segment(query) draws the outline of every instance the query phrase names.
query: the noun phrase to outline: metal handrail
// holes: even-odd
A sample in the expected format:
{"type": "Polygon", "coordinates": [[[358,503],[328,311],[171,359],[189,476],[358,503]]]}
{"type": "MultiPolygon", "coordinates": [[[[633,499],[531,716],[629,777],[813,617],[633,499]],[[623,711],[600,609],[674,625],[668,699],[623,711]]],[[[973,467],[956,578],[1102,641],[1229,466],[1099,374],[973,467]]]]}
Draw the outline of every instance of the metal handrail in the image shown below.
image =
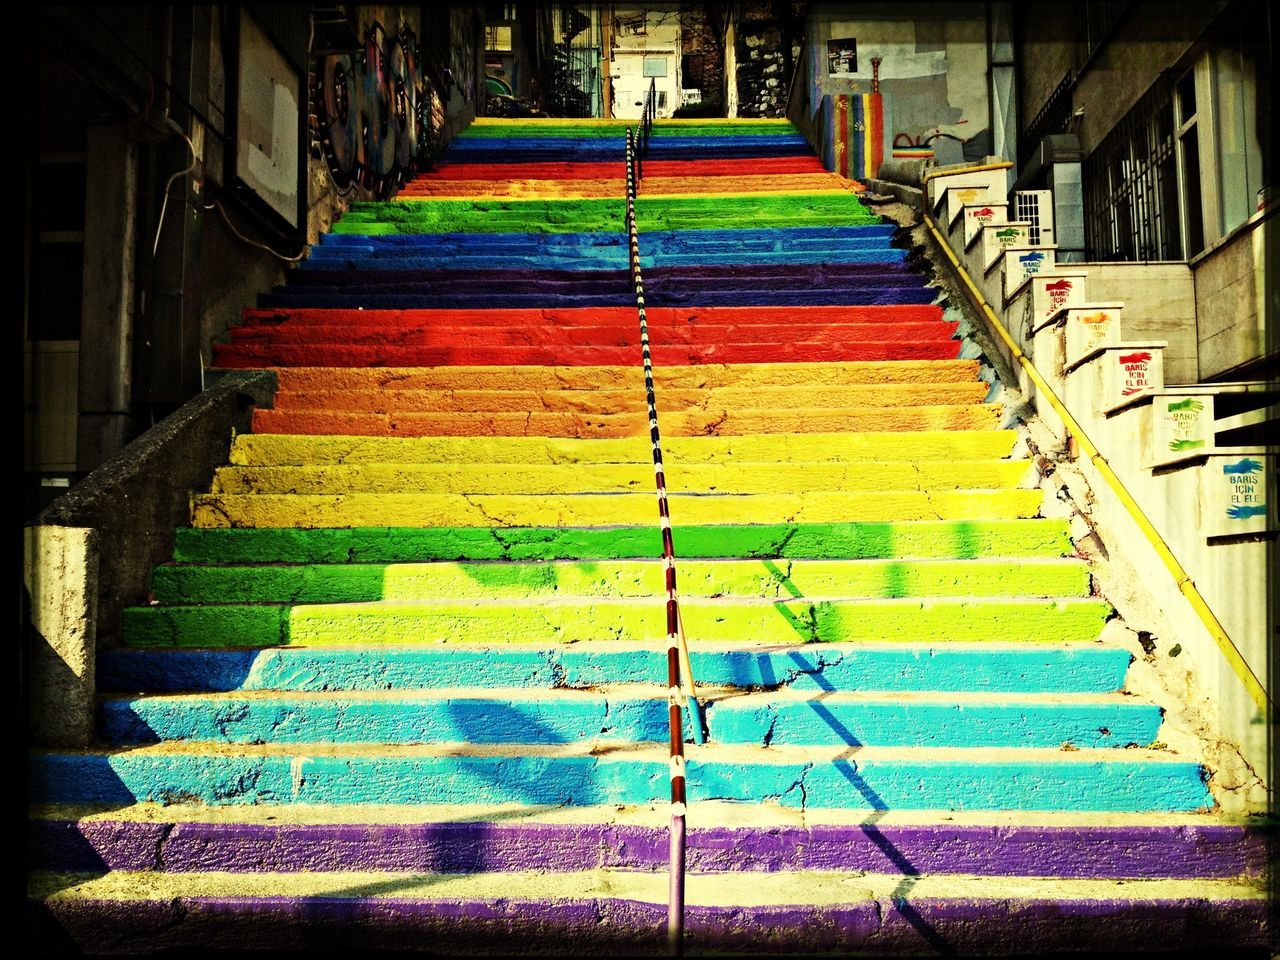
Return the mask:
{"type": "Polygon", "coordinates": [[[629,246],[629,259],[637,306],[662,544],[667,597],[666,604],[669,739],[670,749],[669,769],[671,816],[669,862],[668,944],[673,956],[681,957],[683,945],[686,843],[686,787],[683,724],[683,712],[687,708],[696,743],[705,743],[702,714],[697,700],[678,600],[675,558],[656,405],[651,350],[645,308],[635,208],[637,177],[637,144],[640,134],[628,126],[626,142],[626,222],[629,246]]]}
{"type": "Polygon", "coordinates": [[[1042,397],[1059,417],[1155,551],[1237,677],[1255,704],[1265,714],[1276,707],[1273,698],[1241,653],[1202,595],[1192,579],[1106,459],[1033,363],[1022,351],[961,264],[929,211],[928,186],[930,180],[945,176],[1008,169],[1013,166],[1009,161],[995,163],[930,171],[921,180],[921,211],[924,223],[945,255],[976,306],[982,312],[996,335],[1023,369],[1042,397]]]}

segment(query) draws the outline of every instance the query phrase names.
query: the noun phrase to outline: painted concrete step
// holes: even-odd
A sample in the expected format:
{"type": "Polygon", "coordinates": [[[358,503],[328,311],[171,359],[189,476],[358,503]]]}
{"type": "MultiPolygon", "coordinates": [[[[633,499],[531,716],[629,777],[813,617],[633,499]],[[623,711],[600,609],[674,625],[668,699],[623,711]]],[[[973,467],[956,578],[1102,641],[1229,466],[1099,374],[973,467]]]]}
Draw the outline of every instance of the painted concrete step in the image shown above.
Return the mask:
{"type": "MultiPolygon", "coordinates": [[[[473,599],[442,602],[390,601],[346,604],[153,606],[125,608],[121,622],[122,641],[133,646],[251,647],[447,643],[482,644],[537,644],[608,640],[661,641],[667,637],[664,605],[651,599],[559,598],[523,602],[473,599]]],[[[766,600],[689,598],[681,606],[685,629],[693,643],[911,642],[990,641],[1053,642],[1095,639],[1112,610],[1107,602],[1090,598],[986,599],[766,600]]]]}
{"type": "MultiPolygon", "coordinates": [[[[621,158],[600,162],[567,163],[563,162],[546,162],[487,164],[452,161],[444,158],[429,171],[420,174],[411,181],[432,180],[551,178],[563,176],[594,177],[625,176],[625,162],[621,158]]],[[[693,160],[644,161],[644,172],[649,176],[713,176],[718,175],[736,176],[741,174],[742,164],[736,160],[697,159],[693,160]]],[[[819,159],[811,154],[807,156],[757,158],[750,163],[751,169],[765,174],[826,172],[819,159]]]]}
{"type": "MultiPolygon", "coordinates": [[[[394,492],[408,490],[457,493],[468,492],[576,493],[592,491],[649,489],[653,484],[652,472],[637,464],[524,465],[515,474],[509,464],[479,464],[439,465],[386,463],[318,466],[222,467],[216,470],[211,492],[238,493],[281,493],[394,492]]],[[[1035,475],[1030,461],[1025,460],[949,461],[910,462],[890,461],[863,464],[783,463],[747,463],[719,465],[667,465],[665,473],[668,490],[691,492],[779,493],[797,490],[917,489],[942,490],[972,486],[995,489],[1022,485],[1035,475]]]]}
{"type": "MultiPolygon", "coordinates": [[[[468,526],[491,527],[653,525],[655,509],[653,494],[633,493],[563,495],[559,496],[500,494],[350,494],[339,495],[237,494],[203,494],[192,497],[192,525],[199,527],[287,527],[306,528],[396,525],[407,526],[468,526]]],[[[1031,518],[1038,513],[1043,496],[1040,490],[1003,489],[926,492],[896,491],[884,492],[712,495],[672,494],[671,517],[686,524],[811,523],[912,520],[973,520],[1031,518]]]]}
{"type": "MultiPolygon", "coordinates": [[[[246,692],[107,697],[99,703],[98,734],[104,744],[128,745],[175,741],[239,744],[288,743],[419,744],[423,743],[520,744],[564,744],[586,740],[665,743],[669,738],[666,686],[611,686],[589,691],[471,687],[469,675],[459,670],[454,687],[429,691],[295,692],[246,692]]],[[[810,692],[785,695],[777,693],[730,696],[708,687],[701,696],[711,744],[943,747],[1144,747],[1156,741],[1163,716],[1159,707],[1114,694],[1032,695],[810,692]]]]}
{"type": "MultiPolygon", "coordinates": [[[[95,873],[104,870],[275,872],[367,870],[461,874],[528,869],[563,872],[604,867],[662,872],[667,869],[669,818],[662,807],[589,807],[533,808],[476,805],[230,806],[136,804],[117,809],[51,806],[33,809],[27,827],[29,863],[36,870],[95,873]]],[[[934,873],[1075,878],[1188,878],[1254,880],[1264,877],[1276,826],[1241,819],[1189,814],[961,813],[882,811],[871,825],[857,812],[813,809],[802,813],[772,805],[755,806],[709,801],[688,812],[687,861],[689,872],[774,872],[786,870],[838,870],[897,873],[912,877],[934,873]]]]}
{"type": "MultiPolygon", "coordinates": [[[[586,367],[515,367],[311,368],[295,367],[276,370],[279,390],[285,392],[313,390],[570,390],[643,389],[643,372],[634,363],[622,366],[586,367]]],[[[971,359],[904,362],[892,361],[735,365],[719,364],[654,369],[655,385],[664,392],[678,390],[801,388],[844,388],[871,385],[888,387],[911,384],[973,383],[978,380],[979,362],[971,359]]],[[[432,317],[404,316],[403,323],[431,323],[432,317]]],[[[292,317],[287,322],[308,322],[308,315],[292,317]]],[[[400,314],[384,312],[390,324],[400,314]]]]}
{"type": "MultiPolygon", "coordinates": [[[[536,436],[599,439],[648,435],[650,428],[645,410],[635,410],[623,413],[547,412],[461,412],[427,413],[411,409],[382,413],[307,408],[254,410],[253,429],[261,433],[379,436],[536,436]]],[[[869,432],[996,429],[1003,413],[1003,405],[970,403],[949,405],[880,406],[779,409],[735,409],[732,405],[668,411],[658,414],[664,434],[684,436],[716,435],[733,436],[771,432],[800,434],[864,430],[869,432]]]]}
{"type": "MultiPolygon", "coordinates": [[[[899,264],[904,262],[907,251],[882,245],[849,248],[812,246],[789,250],[770,250],[761,245],[757,250],[736,250],[731,247],[644,253],[640,256],[643,271],[680,267],[724,265],[743,266],[762,264],[849,264],[862,263],[899,264]]],[[[313,251],[300,270],[347,268],[363,273],[387,270],[459,270],[482,269],[493,264],[495,254],[486,250],[434,250],[378,251],[351,246],[346,248],[331,248],[326,252],[313,251]]],[[[501,255],[503,270],[614,271],[628,269],[629,263],[626,247],[602,247],[577,250],[535,250],[527,246],[514,252],[504,250],[501,255]]]]}
{"type": "MultiPolygon", "coordinates": [[[[527,365],[618,366],[636,362],[636,347],[588,347],[568,352],[563,346],[464,348],[351,345],[274,345],[237,342],[214,345],[214,366],[253,369],[276,366],[333,367],[405,367],[527,365]]],[[[826,341],[799,342],[787,344],[741,343],[728,346],[655,346],[651,354],[655,365],[683,366],[709,364],[776,363],[906,360],[948,360],[957,358],[961,342],[944,338],[907,343],[899,342],[834,343],[826,341]]],[[[381,306],[415,307],[441,306],[437,303],[394,303],[381,306]]],[[[815,292],[810,299],[831,299],[815,292]]]]}
{"type": "MultiPolygon", "coordinates": [[[[417,234],[437,232],[573,232],[604,232],[625,233],[624,208],[615,197],[577,200],[451,200],[388,202],[365,206],[356,204],[331,227],[335,234],[417,234]]],[[[748,224],[757,229],[777,227],[876,224],[880,218],[847,194],[819,194],[804,196],[755,197],[638,197],[636,204],[637,221],[640,232],[709,228],[730,230],[748,224]]]]}
{"type": "MultiPolygon", "coordinates": [[[[407,268],[369,273],[347,268],[316,268],[289,273],[286,285],[273,288],[276,293],[305,295],[311,288],[332,287],[334,292],[428,292],[443,290],[487,292],[491,294],[549,292],[607,293],[630,286],[630,270],[581,272],[563,268],[528,271],[491,264],[483,269],[452,267],[441,270],[414,270],[407,268]]],[[[870,290],[886,287],[924,286],[927,280],[912,264],[844,263],[801,265],[776,264],[762,261],[736,265],[717,264],[713,268],[682,264],[644,272],[646,295],[652,287],[676,286],[693,290],[748,289],[802,289],[811,286],[857,285],[870,290]]]]}
{"type": "MultiPolygon", "coordinates": [[[[175,561],[190,563],[311,563],[420,562],[432,560],[522,560],[659,558],[663,552],[656,524],[611,528],[522,527],[518,528],[453,527],[253,528],[180,528],[175,531],[175,561]]],[[[1014,520],[916,521],[813,524],[674,525],[673,530],[680,558],[745,557],[829,559],[892,558],[1058,557],[1072,550],[1068,521],[1051,517],[1014,520]]]]}
{"type": "MultiPolygon", "coordinates": [[[[559,196],[564,198],[617,197],[626,195],[626,179],[615,172],[615,178],[516,179],[479,181],[416,180],[407,185],[395,196],[398,201],[417,199],[507,198],[546,198],[559,196]]],[[[714,190],[723,190],[739,196],[751,194],[810,193],[827,192],[853,194],[855,189],[850,181],[831,173],[801,173],[709,178],[693,176],[685,177],[645,177],[641,193],[645,196],[698,196],[714,190]]]]}
{"type": "MultiPolygon", "coordinates": [[[[334,255],[345,250],[357,255],[364,253],[384,255],[397,250],[409,253],[442,250],[465,253],[476,251],[511,253],[530,252],[589,252],[628,248],[627,233],[588,231],[553,233],[502,233],[440,232],[427,235],[402,234],[379,236],[325,233],[312,248],[312,255],[334,255]]],[[[763,250],[770,251],[837,246],[894,246],[900,229],[895,223],[878,222],[848,225],[798,226],[767,229],[739,226],[731,228],[692,231],[654,230],[645,232],[643,252],[718,250],[763,250]]]]}
{"type": "MultiPolygon", "coordinates": [[[[487,308],[460,310],[352,310],[300,307],[287,310],[246,309],[241,313],[246,326],[308,325],[389,328],[445,325],[535,327],[560,331],[604,324],[636,325],[636,313],[633,305],[627,308],[487,308]]],[[[689,326],[740,327],[799,323],[811,325],[859,323],[892,325],[900,322],[942,321],[942,310],[934,304],[916,305],[840,305],[734,308],[724,307],[678,308],[646,307],[647,320],[652,330],[689,326]]],[[[911,369],[894,364],[847,364],[793,365],[788,370],[801,376],[791,383],[851,382],[884,383],[913,379],[911,369]]],[[[690,377],[703,378],[722,386],[746,386],[737,378],[756,376],[760,371],[753,367],[726,369],[686,368],[654,370],[659,383],[677,387],[690,377]]],[[[979,368],[974,360],[952,361],[919,365],[934,371],[972,370],[969,376],[936,377],[932,379],[973,379],[979,368]]],[[[583,377],[578,367],[550,370],[532,367],[530,374],[557,384],[562,377],[583,377]]],[[[627,364],[615,372],[601,371],[602,375],[637,377],[636,364],[627,364]]],[[[449,375],[449,367],[438,372],[412,371],[418,375],[449,375]]],[[[393,371],[367,371],[370,376],[393,371]]],[[[781,378],[783,371],[776,367],[772,368],[781,378]]]]}
{"type": "MultiPolygon", "coordinates": [[[[652,597],[666,594],[664,565],[658,560],[614,560],[602,561],[299,565],[295,566],[229,565],[204,566],[164,565],[152,570],[151,597],[164,604],[241,603],[297,603],[478,598],[589,597],[652,597]]],[[[1091,575],[1084,561],[1072,558],[950,560],[681,560],[678,565],[678,584],[681,597],[753,597],[777,599],[809,597],[1003,596],[1040,597],[1089,596],[1091,575]]]]}
{"type": "MultiPolygon", "coordinates": [[[[405,942],[435,942],[470,953],[504,952],[514,942],[535,953],[562,953],[567,942],[578,951],[611,955],[660,955],[665,947],[666,879],[658,873],[596,870],[548,876],[537,871],[415,875],[391,872],[254,874],[115,872],[97,878],[37,873],[28,885],[28,924],[43,940],[82,949],[237,948],[312,949],[321,937],[327,948],[400,949],[405,942]]],[[[1268,900],[1258,884],[1226,880],[1036,880],[939,874],[909,878],[893,871],[879,874],[805,872],[695,875],[689,879],[686,939],[689,950],[845,953],[856,951],[916,955],[941,944],[955,953],[1141,950],[1174,937],[1182,947],[1256,949],[1267,943],[1268,900]]]]}
{"type": "MultiPolygon", "coordinates": [[[[318,307],[388,309],[459,309],[524,307],[533,299],[564,308],[583,308],[633,305],[634,293],[627,278],[621,275],[613,289],[599,290],[541,285],[525,291],[511,290],[507,279],[494,277],[497,287],[486,290],[453,290],[446,286],[429,290],[386,290],[374,292],[340,288],[290,288],[258,295],[257,305],[266,308],[318,307]]],[[[852,305],[928,305],[937,302],[940,290],[900,277],[900,282],[874,284],[861,280],[836,277],[814,281],[798,276],[789,282],[770,277],[750,286],[737,287],[728,281],[704,288],[676,280],[653,281],[646,279],[646,303],[665,307],[730,306],[742,307],[777,303],[780,298],[801,305],[847,304],[852,305]]],[[[805,271],[805,265],[788,265],[791,271],[805,271]]],[[[716,272],[718,266],[698,269],[716,272]]],[[[547,363],[566,362],[548,359],[547,363]]]]}
{"type": "MultiPolygon", "coordinates": [[[[422,412],[532,412],[569,410],[598,416],[647,408],[643,387],[639,384],[599,389],[425,389],[313,389],[298,391],[276,390],[273,409],[316,408],[349,411],[391,412],[404,410],[422,412]]],[[[662,391],[662,412],[696,408],[763,410],[829,409],[836,400],[845,408],[944,406],[982,403],[991,388],[983,382],[946,382],[937,384],[913,383],[883,385],[850,385],[841,388],[834,398],[830,386],[687,389],[668,388],[662,391]]]]}
{"type": "MultiPolygon", "coordinates": [[[[650,444],[639,439],[593,440],[539,437],[485,438],[369,438],[310,436],[258,436],[245,433],[234,437],[228,461],[233,465],[289,465],[381,463],[619,463],[652,464],[650,444]]],[[[757,462],[843,463],[850,461],[898,461],[991,459],[1009,457],[1018,436],[1014,430],[970,431],[958,430],[908,433],[827,433],[798,436],[757,434],[732,437],[687,437],[663,436],[664,453],[673,464],[724,464],[742,461],[757,462]]]]}
{"type": "MultiPolygon", "coordinates": [[[[477,687],[593,688],[610,683],[649,682],[664,675],[667,652],[654,646],[600,642],[589,645],[537,647],[450,645],[249,649],[113,648],[98,652],[97,689],[110,692],[183,692],[257,690],[312,691],[426,689],[450,687],[462,673],[477,687]]],[[[839,643],[750,648],[700,643],[690,654],[695,679],[701,684],[763,689],[989,692],[996,693],[1101,693],[1118,691],[1123,685],[1131,654],[1121,648],[1093,643],[1034,645],[992,644],[884,645],[839,643]]]]}
{"type": "MultiPolygon", "coordinates": [[[[498,803],[577,805],[665,803],[669,795],[667,745],[602,744],[516,745],[440,744],[363,746],[315,743],[239,745],[171,742],[116,750],[34,752],[30,781],[33,804],[130,804],[136,802],[201,802],[213,805],[361,804],[498,803]]],[[[848,747],[689,745],[688,793],[693,805],[706,800],[773,802],[792,808],[1119,811],[1195,812],[1212,806],[1203,768],[1195,762],[1154,750],[861,747],[850,757],[848,747]]]]}
{"type": "MultiPolygon", "coordinates": [[[[561,332],[529,327],[440,325],[383,329],[377,327],[311,324],[296,326],[287,323],[273,326],[239,326],[230,330],[233,343],[319,344],[350,343],[354,345],[368,345],[488,347],[540,346],[563,337],[561,332]]],[[[917,343],[935,338],[952,339],[959,323],[927,320],[864,324],[813,324],[718,326],[689,325],[650,332],[652,341],[668,347],[679,345],[719,345],[727,347],[737,343],[785,343],[795,341],[816,341],[822,337],[866,339],[884,343],[898,342],[917,343]]],[[[607,347],[640,346],[638,323],[634,318],[603,325],[574,327],[571,347],[607,347]]]]}

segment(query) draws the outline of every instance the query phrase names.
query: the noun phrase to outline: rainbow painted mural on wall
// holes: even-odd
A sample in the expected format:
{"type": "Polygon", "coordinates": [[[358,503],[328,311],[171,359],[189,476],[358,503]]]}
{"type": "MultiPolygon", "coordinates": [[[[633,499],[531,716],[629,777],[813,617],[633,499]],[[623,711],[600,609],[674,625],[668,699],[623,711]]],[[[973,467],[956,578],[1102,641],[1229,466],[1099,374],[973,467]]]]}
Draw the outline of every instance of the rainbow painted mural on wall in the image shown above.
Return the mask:
{"type": "MultiPolygon", "coordinates": [[[[126,611],[121,646],[99,655],[100,747],[35,755],[32,909],[41,927],[82,946],[392,946],[431,941],[448,950],[515,942],[661,951],[664,937],[667,755],[663,583],[635,306],[627,267],[621,122],[479,121],[392,201],[355,204],[283,286],[262,297],[215,355],[217,366],[274,368],[280,390],[193,505],[171,562],[154,571],[153,603],[126,611]]],[[[709,744],[689,747],[690,859],[688,935],[693,946],[839,950],[874,943],[876,952],[1102,949],[1149,944],[1177,917],[1188,941],[1251,943],[1266,911],[1256,883],[1265,854],[1259,834],[1205,818],[1212,801],[1197,760],[1159,749],[1160,706],[1122,692],[1131,654],[1103,633],[1111,610],[1073,550],[1067,520],[1042,517],[1032,470],[930,283],[850,184],[878,162],[878,97],[848,101],[844,175],[829,174],[785,121],[660,121],[645,160],[637,215],[685,622],[707,708],[709,744]]]]}

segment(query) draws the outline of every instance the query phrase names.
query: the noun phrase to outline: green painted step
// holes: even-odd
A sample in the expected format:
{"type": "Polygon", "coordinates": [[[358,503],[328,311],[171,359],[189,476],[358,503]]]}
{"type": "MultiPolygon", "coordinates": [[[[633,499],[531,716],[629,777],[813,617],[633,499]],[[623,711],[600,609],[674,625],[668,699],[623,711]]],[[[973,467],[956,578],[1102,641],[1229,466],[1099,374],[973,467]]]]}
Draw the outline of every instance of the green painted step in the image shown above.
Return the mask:
{"type": "MultiPolygon", "coordinates": [[[[122,639],[130,646],[263,647],[285,644],[346,645],[425,643],[560,643],[607,640],[660,642],[666,638],[665,604],[651,598],[619,600],[565,598],[524,602],[480,601],[427,603],[393,602],[301,605],[152,606],[125,609],[122,619],[122,639]]],[[[806,600],[774,601],[694,598],[680,605],[686,632],[693,642],[795,643],[847,641],[894,642],[1011,641],[1022,642],[1090,640],[1096,638],[1112,609],[1105,601],[1077,598],[1000,600],[974,599],[806,600]]]]}
{"type": "MultiPolygon", "coordinates": [[[[663,552],[657,527],[587,528],[359,527],[355,528],[177,529],[175,537],[174,561],[190,563],[385,563],[448,560],[520,560],[658,558],[663,552]]],[[[858,522],[848,523],[674,526],[673,533],[678,558],[723,558],[758,557],[832,559],[893,558],[1057,557],[1072,551],[1068,520],[1031,518],[1012,520],[858,522]]]]}
{"type": "MultiPolygon", "coordinates": [[[[380,234],[450,232],[622,232],[624,210],[615,199],[591,199],[569,200],[524,199],[399,201],[365,205],[357,204],[334,225],[331,232],[341,234],[380,234]]],[[[821,194],[801,196],[756,196],[732,198],[670,197],[640,198],[635,208],[641,230],[668,230],[739,227],[746,222],[754,228],[775,228],[811,225],[863,225],[879,223],[881,219],[850,196],[821,194]]]]}
{"type": "MultiPolygon", "coordinates": [[[[281,566],[160,566],[153,571],[152,592],[158,602],[174,604],[239,603],[308,603],[547,596],[556,594],[581,597],[661,596],[665,591],[663,566],[656,560],[616,560],[607,562],[354,564],[281,566]]],[[[681,596],[808,597],[1001,596],[1048,597],[1088,596],[1090,583],[1088,567],[1080,560],[1055,558],[1007,560],[857,560],[853,561],[685,560],[678,564],[678,584],[681,596]]]]}

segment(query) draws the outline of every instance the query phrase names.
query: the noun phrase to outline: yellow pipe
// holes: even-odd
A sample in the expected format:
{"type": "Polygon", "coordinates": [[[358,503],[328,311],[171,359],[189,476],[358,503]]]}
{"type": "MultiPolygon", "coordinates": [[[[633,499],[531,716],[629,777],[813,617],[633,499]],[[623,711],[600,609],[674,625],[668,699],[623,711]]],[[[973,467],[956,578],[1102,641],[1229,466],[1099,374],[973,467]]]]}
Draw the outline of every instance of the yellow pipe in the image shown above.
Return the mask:
{"type": "Polygon", "coordinates": [[[1256,705],[1265,713],[1275,702],[1244,658],[1188,574],[1109,464],[1031,361],[1026,357],[960,263],[929,211],[927,183],[935,177],[1009,169],[1014,165],[1006,160],[1001,162],[926,173],[921,182],[921,205],[924,222],[1000,340],[1004,343],[1089,458],[1152,546],[1174,579],[1179,590],[1189,602],[1256,705]]]}

